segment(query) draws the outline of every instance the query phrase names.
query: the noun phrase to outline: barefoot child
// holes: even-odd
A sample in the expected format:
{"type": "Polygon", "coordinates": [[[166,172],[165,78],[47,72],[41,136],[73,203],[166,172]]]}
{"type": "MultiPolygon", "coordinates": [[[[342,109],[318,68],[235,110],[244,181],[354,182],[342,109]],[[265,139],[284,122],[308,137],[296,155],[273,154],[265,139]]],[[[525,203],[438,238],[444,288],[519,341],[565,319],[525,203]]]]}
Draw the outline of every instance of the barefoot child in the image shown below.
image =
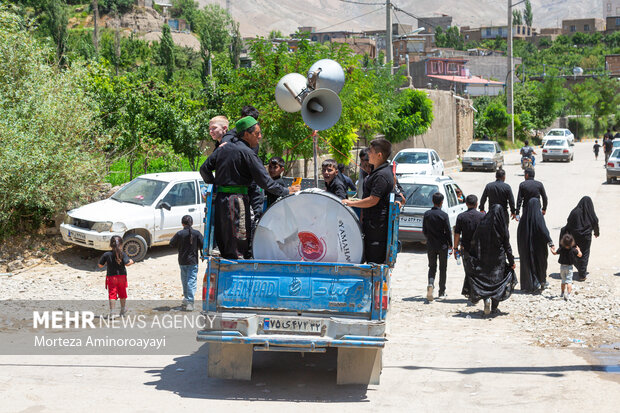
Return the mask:
{"type": "Polygon", "coordinates": [[[561,295],[567,302],[570,298],[570,295],[572,291],[573,265],[577,262],[577,257],[581,257],[582,254],[579,248],[576,244],[572,235],[568,234],[565,234],[560,241],[560,247],[555,254],[560,256],[558,261],[560,264],[560,272],[562,281],[561,288],[561,295]]]}
{"type": "Polygon", "coordinates": [[[123,243],[120,236],[115,235],[111,238],[110,243],[111,251],[105,252],[99,261],[99,269],[107,265],[106,288],[108,289],[109,297],[110,315],[112,317],[116,299],[120,298],[121,304],[120,316],[125,315],[126,311],[125,305],[127,296],[126,287],[127,289],[127,277],[126,266],[131,266],[134,262],[122,250],[123,243]]]}

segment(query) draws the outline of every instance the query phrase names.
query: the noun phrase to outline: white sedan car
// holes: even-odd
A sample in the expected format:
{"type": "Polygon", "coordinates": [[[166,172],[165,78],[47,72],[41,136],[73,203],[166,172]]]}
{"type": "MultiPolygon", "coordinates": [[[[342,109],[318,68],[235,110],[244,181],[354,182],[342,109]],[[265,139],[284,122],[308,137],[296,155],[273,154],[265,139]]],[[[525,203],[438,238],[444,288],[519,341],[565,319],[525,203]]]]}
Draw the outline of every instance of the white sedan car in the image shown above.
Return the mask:
{"type": "Polygon", "coordinates": [[[562,128],[553,129],[549,130],[543,138],[542,142],[542,146],[544,146],[547,140],[552,139],[556,139],[560,138],[567,139],[570,143],[574,143],[574,136],[572,132],[568,129],[562,128]]]}
{"type": "Polygon", "coordinates": [[[550,139],[545,142],[542,151],[542,158],[543,162],[550,160],[560,160],[569,162],[573,160],[574,156],[574,144],[569,142],[567,139],[550,139]]]}
{"type": "Polygon", "coordinates": [[[608,184],[609,184],[620,179],[620,148],[615,148],[608,160],[606,166],[606,180],[608,184]]]}
{"type": "Polygon", "coordinates": [[[425,242],[426,238],[422,232],[422,224],[424,213],[433,207],[432,198],[434,193],[439,192],[444,195],[444,199],[442,209],[448,214],[451,227],[455,225],[457,216],[462,212],[467,210],[462,191],[453,179],[447,176],[429,176],[411,175],[411,176],[400,178],[399,182],[403,189],[406,200],[405,204],[399,218],[399,239],[403,241],[425,242]]]}
{"type": "Polygon", "coordinates": [[[143,175],[129,182],[108,199],[85,205],[68,212],[60,229],[64,241],[97,250],[110,250],[109,243],[112,236],[118,235],[123,238],[123,249],[132,260],[139,261],[145,257],[148,247],[156,245],[167,245],[176,232],[182,229],[181,219],[185,215],[192,216],[195,229],[200,229],[204,216],[204,203],[200,191],[204,183],[198,172],[169,172],[143,175]]]}
{"type": "Polygon", "coordinates": [[[408,148],[402,150],[397,153],[393,160],[397,165],[396,170],[396,174],[398,178],[410,175],[444,175],[444,166],[442,161],[435,150],[426,148],[408,148]]]}

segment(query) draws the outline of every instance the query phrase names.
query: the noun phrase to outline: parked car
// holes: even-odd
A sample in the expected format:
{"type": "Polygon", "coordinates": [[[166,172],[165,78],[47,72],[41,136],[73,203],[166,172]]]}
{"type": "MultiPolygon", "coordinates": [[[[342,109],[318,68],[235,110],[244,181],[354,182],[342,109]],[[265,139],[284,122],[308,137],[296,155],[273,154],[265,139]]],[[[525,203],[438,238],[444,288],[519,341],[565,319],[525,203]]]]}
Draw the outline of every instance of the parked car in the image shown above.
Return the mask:
{"type": "Polygon", "coordinates": [[[413,176],[404,177],[398,181],[403,188],[406,199],[406,202],[400,215],[399,224],[399,239],[402,241],[412,241],[425,242],[426,239],[422,232],[422,226],[423,216],[425,212],[433,207],[432,198],[434,193],[439,192],[444,195],[444,200],[442,208],[449,215],[451,228],[456,224],[456,216],[467,209],[462,196],[463,193],[454,180],[447,176],[440,177],[428,176],[413,176]]]}
{"type": "Polygon", "coordinates": [[[557,129],[553,129],[549,130],[543,138],[541,147],[543,147],[546,141],[550,139],[564,138],[568,140],[569,142],[574,144],[574,135],[569,129],[559,128],[557,129]]]}
{"type": "Polygon", "coordinates": [[[475,169],[482,169],[494,171],[504,166],[504,157],[501,148],[497,142],[491,141],[474,141],[464,153],[462,163],[462,167],[463,171],[475,169]]]}
{"type": "Polygon", "coordinates": [[[542,161],[545,162],[551,160],[560,160],[570,162],[574,157],[574,143],[570,143],[567,139],[561,138],[557,139],[551,139],[547,140],[543,147],[542,152],[542,161]]]}
{"type": "Polygon", "coordinates": [[[616,138],[612,140],[612,144],[614,149],[616,148],[620,148],[620,138],[616,138]]]}
{"type": "Polygon", "coordinates": [[[182,229],[181,218],[185,215],[192,215],[195,228],[200,229],[204,214],[204,202],[199,190],[204,184],[198,172],[172,172],[149,174],[140,176],[125,185],[108,199],[85,205],[69,211],[60,227],[60,231],[64,240],[74,244],[99,250],[110,250],[109,243],[112,236],[119,235],[124,239],[124,250],[130,258],[136,261],[143,260],[150,246],[167,245],[176,232],[182,229]]]}
{"type": "Polygon", "coordinates": [[[399,178],[404,176],[417,174],[424,175],[444,175],[444,165],[442,161],[435,150],[424,148],[408,148],[398,152],[394,158],[393,161],[397,163],[396,174],[399,178]]]}
{"type": "Polygon", "coordinates": [[[620,148],[615,148],[609,158],[606,165],[606,179],[607,183],[612,183],[612,181],[617,181],[620,176],[620,148]]]}

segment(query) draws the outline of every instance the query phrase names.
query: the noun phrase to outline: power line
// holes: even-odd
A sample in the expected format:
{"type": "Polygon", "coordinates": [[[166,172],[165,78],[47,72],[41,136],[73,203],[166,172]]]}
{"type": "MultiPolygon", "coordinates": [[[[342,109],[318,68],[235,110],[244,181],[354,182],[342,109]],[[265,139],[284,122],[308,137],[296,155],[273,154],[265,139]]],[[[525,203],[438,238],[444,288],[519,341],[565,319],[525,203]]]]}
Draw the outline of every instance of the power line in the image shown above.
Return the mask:
{"type": "Polygon", "coordinates": [[[355,1],[347,0],[338,0],[345,3],[357,4],[362,5],[380,5],[385,6],[386,3],[385,2],[381,3],[368,3],[355,1]]]}
{"type": "Polygon", "coordinates": [[[343,24],[361,17],[374,13],[378,11],[383,10],[383,7],[381,7],[369,12],[363,14],[344,21],[325,27],[318,30],[316,31],[320,32],[335,26],[337,26],[341,24],[343,24]]]}
{"type": "Polygon", "coordinates": [[[438,26],[437,25],[430,22],[411,13],[399,8],[393,4],[392,5],[394,10],[405,14],[415,19],[419,22],[425,23],[427,25],[433,27],[433,28],[438,26]]]}

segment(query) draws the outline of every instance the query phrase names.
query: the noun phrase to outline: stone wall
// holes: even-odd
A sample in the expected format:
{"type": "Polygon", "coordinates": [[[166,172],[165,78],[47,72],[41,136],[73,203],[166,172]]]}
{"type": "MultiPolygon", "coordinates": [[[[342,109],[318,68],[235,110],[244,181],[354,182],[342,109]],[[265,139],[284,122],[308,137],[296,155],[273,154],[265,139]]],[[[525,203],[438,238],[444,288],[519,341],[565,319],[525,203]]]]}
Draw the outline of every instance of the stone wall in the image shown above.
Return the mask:
{"type": "Polygon", "coordinates": [[[473,141],[473,110],[471,109],[472,101],[454,96],[451,92],[438,90],[425,90],[433,102],[433,109],[434,119],[428,131],[422,135],[411,137],[405,141],[393,145],[393,156],[401,149],[417,147],[424,148],[431,148],[437,151],[440,157],[444,162],[445,167],[453,167],[458,165],[457,156],[473,141]]]}

